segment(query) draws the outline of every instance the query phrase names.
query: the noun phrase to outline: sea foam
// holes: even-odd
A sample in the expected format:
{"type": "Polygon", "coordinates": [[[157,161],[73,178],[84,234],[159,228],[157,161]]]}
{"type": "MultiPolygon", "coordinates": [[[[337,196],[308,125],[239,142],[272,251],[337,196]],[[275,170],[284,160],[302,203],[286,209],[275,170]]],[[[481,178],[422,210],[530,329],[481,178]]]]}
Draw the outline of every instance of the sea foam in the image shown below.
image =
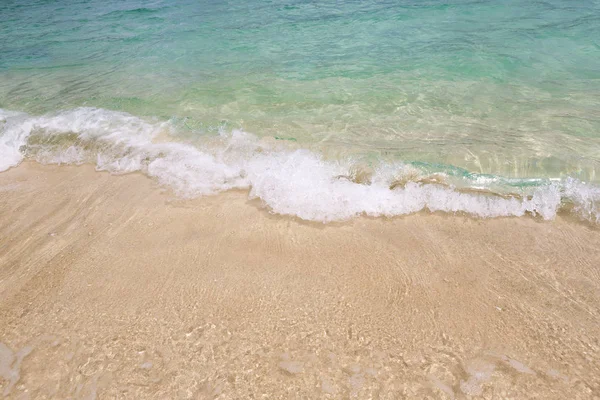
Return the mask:
{"type": "Polygon", "coordinates": [[[213,194],[232,189],[248,189],[250,198],[259,198],[275,213],[294,216],[307,220],[326,222],[348,219],[360,215],[376,217],[404,215],[424,210],[467,214],[478,217],[522,216],[528,214],[550,220],[566,204],[581,218],[596,223],[600,222],[600,188],[571,178],[537,185],[528,192],[507,195],[481,191],[481,176],[459,188],[440,179],[439,173],[435,179],[419,176],[419,172],[403,163],[391,163],[375,166],[366,180],[353,179],[353,160],[328,160],[316,152],[263,139],[242,131],[223,133],[216,141],[202,145],[178,141],[174,134],[175,127],[168,122],[147,121],[125,113],[95,108],[77,108],[40,116],[32,116],[24,113],[0,110],[0,172],[15,166],[26,158],[49,164],[95,164],[97,170],[118,174],[141,172],[155,179],[162,185],[169,187],[179,196],[188,198],[213,194]]]}

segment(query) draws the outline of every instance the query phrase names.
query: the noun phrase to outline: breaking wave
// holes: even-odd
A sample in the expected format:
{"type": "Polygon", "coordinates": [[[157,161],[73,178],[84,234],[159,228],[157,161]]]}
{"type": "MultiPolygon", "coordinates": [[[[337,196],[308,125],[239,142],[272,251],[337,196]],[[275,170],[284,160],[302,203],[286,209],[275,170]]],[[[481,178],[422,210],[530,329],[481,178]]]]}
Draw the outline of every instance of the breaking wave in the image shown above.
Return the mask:
{"type": "Polygon", "coordinates": [[[139,171],[153,178],[182,197],[196,197],[233,189],[248,189],[251,198],[260,198],[274,213],[296,216],[306,220],[326,222],[348,219],[360,215],[377,217],[403,215],[425,210],[467,214],[478,217],[522,216],[528,214],[551,221],[560,209],[569,209],[581,218],[594,223],[600,223],[600,187],[571,178],[553,180],[545,179],[523,180],[521,187],[512,180],[507,190],[497,190],[498,182],[508,182],[506,178],[471,174],[457,178],[443,172],[430,173],[410,164],[397,162],[365,165],[351,159],[329,160],[320,153],[269,138],[260,138],[242,131],[223,133],[217,138],[207,138],[201,143],[185,142],[174,137],[176,126],[169,122],[143,120],[129,114],[95,108],[78,108],[40,116],[0,109],[0,172],[16,166],[26,158],[49,164],[95,164],[97,170],[120,174],[139,171]]]}

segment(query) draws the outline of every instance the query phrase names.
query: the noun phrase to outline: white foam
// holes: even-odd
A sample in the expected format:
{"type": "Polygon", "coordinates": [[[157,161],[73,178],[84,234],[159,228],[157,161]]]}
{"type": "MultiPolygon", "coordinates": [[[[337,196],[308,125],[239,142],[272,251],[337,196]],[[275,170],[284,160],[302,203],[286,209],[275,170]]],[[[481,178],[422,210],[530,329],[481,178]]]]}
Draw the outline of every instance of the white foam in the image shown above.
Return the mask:
{"type": "MultiPolygon", "coordinates": [[[[149,122],[125,113],[93,108],[78,108],[58,113],[36,116],[0,110],[0,171],[18,165],[26,156],[43,163],[68,164],[94,163],[97,169],[119,174],[140,171],[156,179],[163,185],[170,187],[181,197],[193,197],[212,194],[231,189],[249,189],[251,198],[259,198],[275,213],[295,216],[307,220],[325,222],[348,219],[358,215],[378,217],[409,214],[423,210],[464,213],[480,217],[538,215],[547,220],[554,218],[564,200],[573,202],[575,213],[590,221],[600,222],[600,188],[572,179],[541,186],[529,195],[518,198],[459,191],[450,186],[410,181],[403,187],[390,188],[399,176],[413,176],[416,169],[402,164],[385,164],[375,170],[369,184],[361,184],[339,177],[351,174],[352,162],[324,160],[319,154],[307,150],[273,145],[245,132],[237,131],[224,135],[219,145],[200,147],[173,141],[168,142],[154,140],[162,133],[169,133],[172,127],[166,122],[149,122]]],[[[473,181],[472,187],[478,187],[485,183],[479,178],[473,181]]]]}
{"type": "MultiPolygon", "coordinates": [[[[22,113],[0,110],[0,172],[17,165],[25,158],[23,149],[31,135],[38,135],[40,141],[66,134],[76,134],[79,141],[88,143],[99,140],[113,147],[118,146],[127,148],[150,143],[152,138],[165,128],[165,124],[150,124],[128,114],[93,108],[77,108],[77,109],[35,117],[22,113]]],[[[75,146],[69,146],[68,150],[62,149],[58,152],[52,152],[52,148],[42,149],[39,153],[39,160],[50,163],[72,163],[83,162],[83,150],[75,146]]]]}
{"type": "Polygon", "coordinates": [[[19,149],[24,145],[28,135],[27,133],[28,129],[22,125],[28,121],[25,114],[0,109],[0,128],[2,133],[0,136],[0,171],[4,171],[11,167],[18,165],[22,161],[23,157],[19,149]]]}
{"type": "Polygon", "coordinates": [[[591,222],[600,223],[600,188],[587,183],[576,180],[572,178],[567,178],[563,185],[564,195],[574,203],[574,212],[582,218],[591,222]]]}

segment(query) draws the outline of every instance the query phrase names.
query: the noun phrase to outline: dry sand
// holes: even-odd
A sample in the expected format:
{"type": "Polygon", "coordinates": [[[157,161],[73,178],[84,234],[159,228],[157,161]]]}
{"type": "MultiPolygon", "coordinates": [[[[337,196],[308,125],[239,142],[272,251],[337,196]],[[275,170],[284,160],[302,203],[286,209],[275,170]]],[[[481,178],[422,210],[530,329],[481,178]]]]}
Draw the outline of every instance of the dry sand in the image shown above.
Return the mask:
{"type": "Polygon", "coordinates": [[[272,215],[257,201],[247,201],[247,193],[233,192],[196,200],[179,200],[142,175],[113,176],[85,167],[56,167],[25,164],[0,175],[0,393],[9,398],[210,398],[233,399],[268,398],[500,398],[583,399],[600,397],[600,230],[562,217],[548,223],[529,218],[478,220],[457,216],[423,214],[385,220],[360,218],[346,223],[323,225],[272,215]]]}

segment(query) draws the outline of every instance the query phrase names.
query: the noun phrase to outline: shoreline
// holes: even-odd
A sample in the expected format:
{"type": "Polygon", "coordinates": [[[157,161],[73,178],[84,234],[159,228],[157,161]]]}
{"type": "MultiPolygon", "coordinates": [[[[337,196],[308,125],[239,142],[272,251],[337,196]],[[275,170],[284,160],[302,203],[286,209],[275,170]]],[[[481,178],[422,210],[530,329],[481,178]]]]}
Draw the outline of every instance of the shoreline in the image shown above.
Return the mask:
{"type": "Polygon", "coordinates": [[[375,157],[374,163],[359,160],[368,155],[357,148],[340,148],[337,155],[321,153],[316,143],[307,147],[239,130],[188,140],[178,140],[177,124],[171,121],[151,121],[127,113],[89,107],[78,107],[53,114],[35,115],[0,110],[0,123],[6,143],[0,150],[0,171],[4,171],[29,159],[47,165],[79,165],[88,163],[117,175],[139,171],[184,198],[195,198],[235,189],[249,190],[249,196],[259,198],[275,213],[317,222],[343,221],[362,216],[393,218],[423,211],[457,213],[484,218],[531,215],[546,220],[553,220],[558,213],[569,210],[580,218],[596,224],[600,221],[600,188],[594,178],[568,168],[552,174],[514,171],[503,177],[501,169],[468,168],[462,163],[403,162],[393,157],[375,157]]]}
{"type": "Polygon", "coordinates": [[[313,398],[367,397],[394,398],[530,397],[553,398],[589,398],[600,393],[600,230],[561,214],[553,221],[538,221],[531,217],[483,219],[426,212],[391,218],[358,218],[348,221],[325,224],[272,214],[240,190],[192,200],[179,200],[142,174],[116,176],[96,171],[90,166],[48,166],[26,163],[0,174],[0,393],[12,399],[20,395],[65,397],[190,398],[308,397],[313,398]]]}

